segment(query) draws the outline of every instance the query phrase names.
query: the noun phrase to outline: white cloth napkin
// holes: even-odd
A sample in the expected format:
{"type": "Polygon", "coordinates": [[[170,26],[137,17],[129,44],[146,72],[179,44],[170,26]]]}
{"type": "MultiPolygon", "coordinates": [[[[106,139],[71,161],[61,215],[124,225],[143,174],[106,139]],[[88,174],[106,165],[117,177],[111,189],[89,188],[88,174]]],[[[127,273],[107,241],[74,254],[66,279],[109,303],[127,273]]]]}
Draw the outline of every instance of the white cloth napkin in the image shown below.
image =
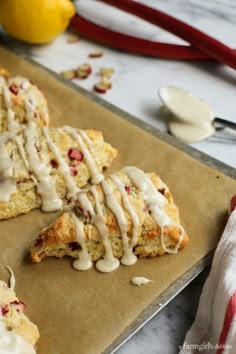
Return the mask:
{"type": "MultiPolygon", "coordinates": [[[[206,353],[225,354],[236,354],[236,209],[231,214],[221,239],[218,245],[215,253],[211,271],[205,284],[201,295],[198,309],[195,321],[187,334],[181,349],[180,354],[206,353]]],[[[231,210],[235,208],[235,196],[231,202],[231,210]]]]}

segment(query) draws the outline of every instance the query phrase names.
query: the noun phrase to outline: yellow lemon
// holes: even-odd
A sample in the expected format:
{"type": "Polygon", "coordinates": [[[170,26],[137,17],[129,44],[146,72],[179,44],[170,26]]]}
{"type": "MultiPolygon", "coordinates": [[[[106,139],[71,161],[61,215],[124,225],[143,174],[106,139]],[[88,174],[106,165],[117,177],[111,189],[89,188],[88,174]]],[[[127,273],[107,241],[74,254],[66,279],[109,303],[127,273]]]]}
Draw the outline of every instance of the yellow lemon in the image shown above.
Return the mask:
{"type": "Polygon", "coordinates": [[[70,20],[75,13],[75,8],[70,0],[0,0],[0,22],[5,31],[16,38],[31,43],[40,44],[50,42],[58,35],[64,31],[68,25],[70,20]]]}

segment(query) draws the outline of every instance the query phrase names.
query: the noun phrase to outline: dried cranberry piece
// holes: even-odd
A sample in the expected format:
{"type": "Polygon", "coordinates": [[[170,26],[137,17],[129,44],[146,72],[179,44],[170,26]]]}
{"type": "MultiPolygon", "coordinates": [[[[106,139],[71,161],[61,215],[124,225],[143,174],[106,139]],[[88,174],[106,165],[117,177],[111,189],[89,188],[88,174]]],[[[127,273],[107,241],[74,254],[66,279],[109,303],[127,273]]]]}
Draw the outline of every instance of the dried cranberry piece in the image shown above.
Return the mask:
{"type": "Polygon", "coordinates": [[[71,150],[70,148],[68,152],[68,156],[70,159],[74,159],[78,161],[82,161],[84,157],[83,153],[79,150],[76,148],[71,148],[71,150]]]}
{"type": "Polygon", "coordinates": [[[105,85],[98,83],[96,84],[95,84],[93,88],[94,88],[94,91],[98,93],[105,94],[107,91],[108,87],[105,86],[105,85]]]}
{"type": "Polygon", "coordinates": [[[43,238],[42,235],[39,235],[35,241],[34,244],[35,247],[41,246],[43,242],[43,238]]]}
{"type": "Polygon", "coordinates": [[[78,173],[78,172],[75,168],[71,168],[70,171],[71,176],[75,177],[78,173]]]}
{"type": "Polygon", "coordinates": [[[72,203],[73,202],[73,198],[69,198],[67,202],[68,205],[72,203]]]}
{"type": "Polygon", "coordinates": [[[9,310],[7,305],[5,306],[1,306],[0,304],[0,314],[3,316],[9,312],[9,310]]]}
{"type": "Polygon", "coordinates": [[[78,242],[71,242],[70,241],[69,246],[72,251],[77,250],[81,248],[78,242]]]}
{"type": "Polygon", "coordinates": [[[159,188],[158,191],[160,193],[163,195],[165,195],[165,188],[159,188]]]}
{"type": "Polygon", "coordinates": [[[19,91],[19,87],[17,85],[13,84],[11,85],[10,85],[9,89],[14,95],[18,95],[19,91]]]}
{"type": "Polygon", "coordinates": [[[56,160],[52,159],[51,159],[50,163],[53,168],[58,168],[58,164],[56,160]]]}
{"type": "Polygon", "coordinates": [[[131,187],[130,186],[126,186],[124,187],[128,195],[129,194],[131,193],[131,187]]]}
{"type": "Polygon", "coordinates": [[[80,206],[76,206],[76,210],[78,213],[79,214],[83,215],[83,208],[80,206]]]}
{"type": "Polygon", "coordinates": [[[10,305],[13,305],[15,307],[17,312],[23,311],[26,307],[26,306],[22,301],[18,301],[16,300],[11,302],[10,301],[10,305]]]}

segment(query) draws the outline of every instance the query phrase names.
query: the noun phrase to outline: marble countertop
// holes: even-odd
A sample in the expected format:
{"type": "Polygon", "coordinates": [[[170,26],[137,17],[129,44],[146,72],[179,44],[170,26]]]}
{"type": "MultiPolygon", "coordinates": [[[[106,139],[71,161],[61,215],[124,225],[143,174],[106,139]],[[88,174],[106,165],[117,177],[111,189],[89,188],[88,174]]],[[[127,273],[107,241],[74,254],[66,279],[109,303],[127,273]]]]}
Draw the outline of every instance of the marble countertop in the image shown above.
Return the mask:
{"type": "MultiPolygon", "coordinates": [[[[164,85],[174,85],[187,89],[209,103],[218,117],[223,117],[236,122],[235,96],[236,72],[228,67],[215,62],[193,62],[168,60],[138,56],[107,48],[81,37],[79,42],[69,44],[67,40],[72,35],[68,32],[58,37],[52,44],[41,46],[34,46],[18,43],[0,32],[0,38],[2,42],[28,57],[58,73],[75,67],[87,61],[93,68],[93,74],[86,80],[74,80],[75,83],[89,91],[93,91],[93,85],[99,80],[98,71],[101,66],[113,67],[115,71],[113,82],[113,88],[103,95],[102,98],[156,127],[162,130],[168,129],[160,111],[161,103],[157,94],[158,88],[164,85]],[[101,49],[104,53],[102,58],[93,59],[89,58],[88,54],[101,49]]],[[[205,271],[183,291],[119,350],[118,354],[140,354],[144,352],[148,354],[176,354],[194,318],[200,293],[208,271],[205,271]]],[[[200,0],[142,0],[148,5],[155,7],[189,23],[213,36],[229,46],[236,48],[236,37],[234,36],[236,23],[236,5],[234,0],[212,0],[208,1],[200,0]]],[[[116,15],[113,19],[109,11],[109,18],[107,18],[106,11],[102,13],[97,12],[97,17],[111,28],[116,29],[119,25],[133,33],[149,39],[174,43],[184,43],[180,39],[158,28],[132,17],[116,15]]],[[[227,141],[214,137],[207,140],[193,145],[197,149],[202,151],[218,159],[231,166],[236,167],[235,143],[232,139],[236,136],[232,133],[227,141]]]]}

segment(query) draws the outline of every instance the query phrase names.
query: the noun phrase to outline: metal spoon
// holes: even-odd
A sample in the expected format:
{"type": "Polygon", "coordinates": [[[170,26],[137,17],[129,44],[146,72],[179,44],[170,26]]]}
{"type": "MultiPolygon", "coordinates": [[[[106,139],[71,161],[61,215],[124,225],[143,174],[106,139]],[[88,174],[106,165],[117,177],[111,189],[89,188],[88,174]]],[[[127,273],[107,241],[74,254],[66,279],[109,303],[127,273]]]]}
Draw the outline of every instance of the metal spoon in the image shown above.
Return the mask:
{"type": "Polygon", "coordinates": [[[169,86],[165,86],[160,88],[158,92],[161,100],[165,106],[172,115],[169,119],[168,122],[169,129],[172,134],[177,136],[187,142],[197,142],[212,136],[215,132],[224,130],[226,127],[231,129],[236,130],[236,123],[227,120],[222,118],[216,117],[212,109],[208,106],[209,105],[187,91],[177,87],[169,86]]]}

